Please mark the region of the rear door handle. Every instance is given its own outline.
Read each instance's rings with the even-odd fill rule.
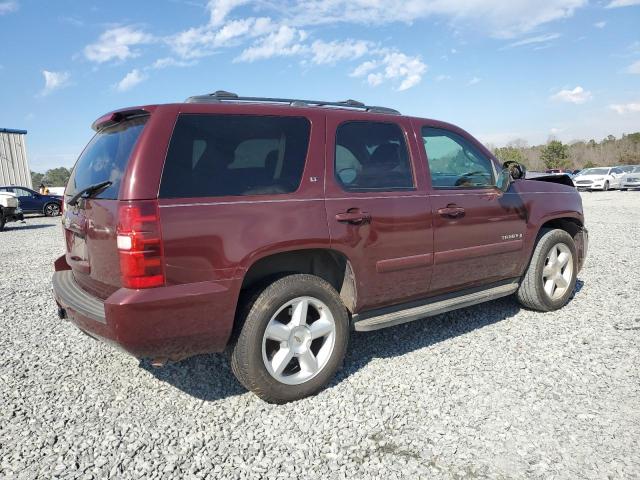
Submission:
[[[446,217],[455,218],[462,217],[465,213],[465,209],[452,204],[446,206],[448,207],[438,209],[437,212],[440,215]]]
[[[338,222],[347,223],[357,225],[367,223],[369,223],[371,219],[371,215],[366,212],[362,212],[358,210],[351,210],[346,212],[336,214],[335,217]]]

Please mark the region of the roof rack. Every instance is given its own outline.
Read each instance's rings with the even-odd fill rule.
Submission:
[[[336,102],[285,98],[255,97],[242,97],[230,92],[219,90],[213,93],[202,95],[192,96],[186,99],[185,103],[209,103],[232,102],[261,103],[271,103],[286,104],[299,107],[310,106],[333,107],[359,109],[369,112],[376,113],[393,114],[400,115],[399,111],[391,108],[376,106],[368,106],[361,102],[351,99]]]

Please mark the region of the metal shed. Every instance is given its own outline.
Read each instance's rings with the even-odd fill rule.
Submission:
[[[18,185],[32,188],[30,169],[28,165],[26,147],[26,138],[27,130],[21,130],[0,128],[0,185]]]

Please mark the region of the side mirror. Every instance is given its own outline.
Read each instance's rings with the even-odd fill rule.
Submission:
[[[526,167],[518,162],[512,161],[507,161],[503,163],[503,168],[510,170],[510,175],[513,180],[524,179],[526,176]]]

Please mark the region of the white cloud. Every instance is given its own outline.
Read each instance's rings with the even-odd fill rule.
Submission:
[[[0,2],[0,15],[3,15],[17,11],[19,7],[18,3],[15,1],[4,1]]]
[[[165,57],[156,60],[151,66],[151,68],[156,69],[162,69],[170,67],[187,67],[195,65],[195,62],[191,61],[185,61],[177,60],[172,57]]]
[[[153,36],[131,26],[111,28],[102,33],[98,41],[85,47],[84,52],[86,58],[91,61],[101,63],[116,59],[123,60],[139,56],[139,52],[130,48],[134,46],[154,42]]]
[[[613,0],[605,7],[608,8],[614,8],[625,7],[629,6],[640,5],[640,0]]]
[[[127,75],[116,84],[114,86],[117,91],[123,92],[128,90],[134,87],[148,78],[146,74],[137,69],[130,71]]]
[[[586,5],[588,0],[546,0],[542,2],[531,0],[522,0],[506,2],[502,0],[326,0],[314,0],[308,1],[296,0],[290,3],[288,10],[295,25],[307,25],[327,23],[357,23],[370,25],[402,22],[411,23],[431,16],[445,17],[455,24],[481,25],[491,36],[499,38],[510,38],[533,30],[540,25],[556,20],[572,16],[575,10]]]
[[[626,71],[627,73],[636,74],[640,74],[640,60],[636,61],[627,67]]]
[[[468,86],[472,86],[477,84],[481,82],[482,79],[478,77],[472,77],[467,84]]]
[[[367,61],[359,65],[351,72],[350,76],[356,77],[367,76],[367,81],[370,86],[378,86],[386,80],[392,81],[397,84],[397,90],[400,91],[406,90],[418,84],[421,80],[428,67],[422,61],[419,57],[412,57],[400,52],[396,52],[380,51],[384,55],[381,59],[373,61]]]
[[[435,79],[437,82],[441,82],[446,80],[450,80],[452,77],[449,75],[441,74],[437,76],[436,75]]]
[[[352,60],[360,58],[369,52],[369,49],[373,46],[370,42],[359,40],[354,40],[350,39],[345,41],[338,41],[326,42],[321,40],[317,40],[311,44],[312,61],[317,64],[330,64],[342,60]]]
[[[255,44],[245,50],[237,57],[236,61],[241,61],[252,62],[256,60],[265,59],[280,56],[289,56],[299,54],[305,52],[308,48],[302,43],[307,37],[306,32],[286,25],[281,25],[278,30],[267,35],[258,40]]]
[[[577,86],[572,90],[564,89],[551,96],[551,100],[576,104],[582,104],[592,99],[592,95],[590,91],[585,91],[582,86]]]
[[[620,104],[614,104],[609,106],[610,109],[621,115],[624,115],[628,113],[640,113],[640,102],[636,103]]]
[[[355,77],[360,77],[365,75],[376,68],[378,65],[378,63],[374,61],[366,61],[356,67],[350,74],[350,76]]]
[[[173,52],[184,59],[194,59],[211,55],[221,48],[238,44],[249,38],[254,38],[262,36],[277,30],[278,26],[268,17],[249,17],[244,19],[231,20],[218,28],[206,25],[189,29],[167,38],[166,40]]]
[[[597,29],[602,29],[606,26],[607,22],[605,21],[600,21],[595,23],[594,22],[594,27],[599,28]]]
[[[210,13],[210,24],[214,26],[221,25],[232,10],[239,6],[248,2],[248,0],[209,0],[207,7]]]
[[[45,96],[56,90],[60,89],[69,85],[70,74],[67,72],[55,72],[44,70],[42,72],[45,82],[44,88],[40,91],[40,96]]]
[[[508,47],[516,47],[535,44],[546,43],[551,41],[560,37],[561,35],[557,33],[548,34],[535,36],[526,38],[509,44]]]

